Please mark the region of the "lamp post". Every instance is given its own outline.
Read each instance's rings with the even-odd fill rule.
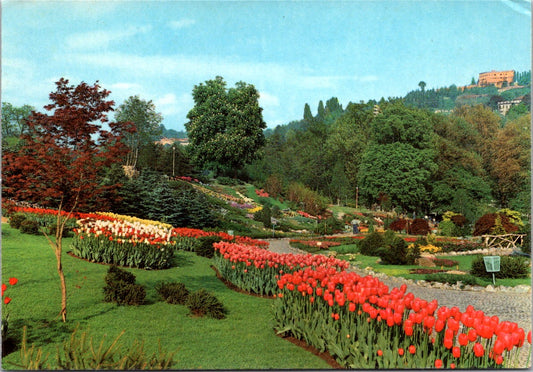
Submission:
[[[359,191],[358,193],[359,189],[357,185],[356,190],[356,210],[358,207],[358,195]]]
[[[174,178],[175,174],[175,144],[173,144],[172,147],[172,175]]]

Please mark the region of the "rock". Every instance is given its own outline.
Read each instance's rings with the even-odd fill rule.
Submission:
[[[514,287],[513,291],[517,293],[526,293],[531,292],[531,287],[527,285],[518,285]]]
[[[416,265],[424,267],[436,267],[436,266],[433,260],[430,259],[425,257],[421,257],[417,259],[416,258],[415,263]]]
[[[472,286],[470,285],[465,285],[464,290],[468,290],[468,291],[472,290]]]
[[[485,289],[486,292],[495,292],[495,290],[494,286],[490,285],[487,285]]]

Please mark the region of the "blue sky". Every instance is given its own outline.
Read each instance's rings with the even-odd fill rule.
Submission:
[[[260,93],[264,119],[269,128],[302,118],[305,103],[309,103],[314,114],[319,100],[337,97],[342,104],[404,95],[424,80],[429,88],[468,84],[479,72],[510,69],[525,71],[531,69],[531,0],[393,1],[62,1],[4,1],[2,5],[2,101],[17,105],[30,104],[40,110],[48,102],[48,94],[55,89],[54,82],[65,76],[73,85],[83,81],[92,84],[97,80],[109,91],[117,106],[130,96],[137,95],[146,100],[152,100],[164,118],[163,124],[168,128],[183,130],[187,113],[193,106],[191,93],[194,86],[219,75],[231,86],[241,80],[255,86]]]

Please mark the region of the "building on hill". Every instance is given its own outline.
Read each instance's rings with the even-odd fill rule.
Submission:
[[[495,71],[493,70],[489,72],[484,72],[479,74],[478,87],[495,86],[499,88],[505,85],[510,85],[513,83],[515,74],[514,70],[500,71]]]
[[[166,137],[154,142],[157,144],[160,144],[164,146],[167,145],[172,145],[177,142],[178,143],[183,146],[185,146],[189,144],[188,138],[166,138]]]
[[[498,110],[501,114],[505,116],[512,106],[522,103],[523,99],[523,97],[518,97],[518,98],[511,100],[498,102]]]

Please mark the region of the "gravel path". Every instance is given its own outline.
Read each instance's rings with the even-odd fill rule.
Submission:
[[[437,299],[439,306],[448,306],[446,307],[458,306],[461,311],[465,311],[467,305],[471,305],[478,310],[483,310],[485,314],[490,316],[497,315],[501,322],[505,320],[515,322],[527,332],[532,329],[532,292],[526,293],[498,292],[472,291],[465,291],[449,289],[442,289],[420,286],[415,284],[407,283],[407,291],[412,293],[417,297],[430,301],[433,299]],[[266,239],[270,244],[269,249],[274,252],[283,253],[307,253],[303,251],[289,246],[289,239]],[[399,278],[384,276],[379,279],[389,286],[389,288],[398,287],[404,283],[403,278]],[[525,346],[520,359],[520,366],[528,369],[531,365],[531,361],[529,366],[525,366],[528,348]],[[368,275],[364,270],[351,266],[349,270],[352,270],[363,276]]]

